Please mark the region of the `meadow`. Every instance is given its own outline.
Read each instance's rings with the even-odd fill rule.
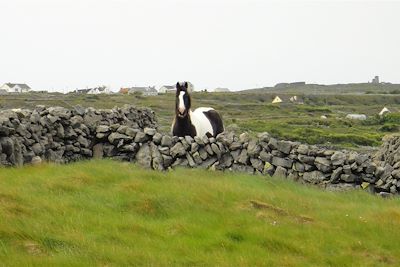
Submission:
[[[232,93],[213,93],[197,92],[192,95],[193,108],[201,106],[211,106],[217,109],[222,114],[225,125],[231,130],[239,132],[247,131],[253,134],[266,131],[277,138],[342,148],[363,149],[369,149],[379,146],[384,135],[399,131],[400,116],[399,110],[400,94],[344,94],[324,93],[312,94],[312,90],[307,93],[296,94],[302,104],[292,104],[288,99],[295,94],[288,90],[277,93],[266,90],[257,90]],[[80,105],[84,107],[109,108],[130,104],[152,108],[156,112],[160,125],[160,131],[169,132],[174,113],[175,94],[169,94],[146,97],[138,94],[128,95],[115,94],[111,95],[42,94],[32,93],[32,94],[1,96],[0,101],[0,108],[31,108],[38,104],[63,106],[71,108],[76,105]],[[344,117],[350,113],[360,113],[368,115],[367,121],[359,121],[349,120]],[[379,111],[385,106],[393,112],[389,116],[382,118],[378,116]],[[284,103],[278,104],[271,104],[272,99],[277,95],[284,99]],[[322,114],[327,119],[321,119]]]
[[[20,168],[8,168],[0,170],[0,266],[265,266],[399,266],[400,238],[400,199],[384,199],[362,192],[329,192],[281,179],[225,172],[188,169],[179,169],[163,173],[142,169],[132,164],[106,160],[95,160],[65,165],[45,164]]]

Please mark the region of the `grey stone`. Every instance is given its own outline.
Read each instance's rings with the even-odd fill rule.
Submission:
[[[323,157],[316,157],[314,164],[318,169],[319,170],[325,173],[332,171],[332,167],[330,165],[330,160],[327,159]]]
[[[262,172],[264,168],[264,166],[263,162],[259,159],[254,158],[250,158],[250,162],[253,167],[259,171]]]
[[[256,140],[250,140],[247,147],[247,152],[250,157],[257,157],[259,154],[261,150],[261,148]]]
[[[44,151],[44,150],[41,144],[39,143],[34,143],[36,144],[32,145],[32,148],[31,146],[33,153],[34,151],[35,155],[41,155]],[[4,149],[4,145],[3,147],[3,151],[5,151]]]
[[[143,143],[149,140],[148,134],[147,136],[144,132],[137,132],[135,137],[134,140],[135,143]]]
[[[241,148],[242,146],[243,145],[239,142],[232,142],[229,147],[230,150],[236,150]]]
[[[151,165],[152,169],[157,170],[164,170],[164,166],[162,154],[160,153],[156,144],[152,142],[150,142],[151,161]]]
[[[197,167],[195,166],[197,165],[192,157],[188,152],[186,155],[186,158],[188,162],[189,166],[193,168],[193,167]]]
[[[211,147],[212,151],[216,154],[218,159],[221,157],[221,152],[217,144],[213,143],[212,142]]]
[[[163,135],[159,133],[155,133],[153,137],[153,142],[158,145],[161,143],[161,140],[163,136],[161,136]]]
[[[206,151],[209,155],[214,155],[214,153],[210,145],[211,144],[208,144],[204,147]]]
[[[160,153],[166,155],[170,155],[170,148],[168,147],[159,147],[159,149]]]
[[[204,145],[209,143],[209,139],[206,135],[202,137],[202,141]]]
[[[217,160],[217,158],[215,157],[212,157],[208,158],[209,159],[203,161],[199,166],[201,167],[199,168],[208,168],[212,166],[210,165],[213,165]]]
[[[336,151],[331,157],[331,161],[332,165],[339,166],[339,165],[343,165],[345,163],[346,159],[346,154],[340,151]]]
[[[103,157],[104,154],[103,149],[103,144],[101,143],[97,143],[99,144],[95,144],[92,149],[93,151],[93,158],[98,159],[104,158]]]
[[[171,156],[175,158],[176,157],[180,157],[186,154],[186,151],[183,145],[181,145],[183,144],[179,142],[175,144],[170,150]]]
[[[227,153],[223,154],[220,160],[219,159],[221,168],[227,168],[231,167],[231,166],[233,163],[233,158],[231,154],[230,153]]]
[[[258,134],[257,133],[257,138],[258,138],[260,142],[267,142],[268,144],[270,137],[268,132],[263,132]]]
[[[276,139],[271,137],[268,143],[269,148],[272,150],[277,150],[278,142]]]
[[[128,127],[125,131],[125,134],[133,138],[135,138],[137,133],[139,132],[139,130],[132,128]]]
[[[287,170],[284,168],[280,166],[277,166],[275,171],[273,175],[275,177],[286,178],[287,174]]]
[[[357,177],[353,174],[341,174],[340,177],[341,180],[348,183],[352,183],[355,182],[356,178]]]
[[[342,175],[343,169],[342,167],[339,167],[337,168],[332,172],[330,181],[333,182],[335,182],[339,180],[341,173]]]
[[[293,166],[294,170],[298,171],[299,172],[303,172],[305,171],[305,167],[304,164],[303,164],[299,162],[295,162]]]
[[[147,168],[151,168],[151,162],[152,158],[151,157],[151,153],[149,145],[146,143],[141,146],[136,154],[135,158],[137,163],[141,166]]]
[[[248,162],[249,158],[247,152],[247,150],[246,149],[242,149],[240,153],[239,157],[237,161],[240,163],[244,164],[245,166]]]
[[[79,136],[78,136],[77,140],[81,145],[81,146],[86,148],[89,147],[89,143],[90,144],[88,140],[81,135]]]
[[[314,164],[315,158],[316,157],[310,156],[306,156],[301,154],[299,155],[298,156],[299,161],[300,161],[307,164],[312,165]]]
[[[144,133],[150,136],[154,136],[156,133],[156,129],[148,127],[145,127],[144,129]]]
[[[239,135],[239,139],[241,143],[246,143],[250,141],[250,137],[248,133],[246,132],[243,133]]]
[[[262,161],[271,163],[272,161],[272,155],[263,150],[263,151],[260,152],[259,157]]]
[[[297,151],[299,154],[308,155],[308,153],[309,149],[307,145],[302,144],[297,147]]]
[[[170,147],[172,144],[172,140],[170,136],[164,135],[161,140],[161,145],[166,147]]]
[[[204,149],[206,148],[200,148],[199,151],[198,151],[201,158],[202,159],[204,160],[208,158],[208,154],[206,150]]]
[[[128,141],[128,140],[132,140],[132,137],[128,136],[127,135],[116,132],[112,132],[114,133],[111,133],[108,137],[109,142],[115,145],[116,144],[121,140]]]
[[[190,152],[193,153],[197,151],[198,151],[199,147],[200,147],[198,143],[194,142],[191,144]]]
[[[291,168],[292,168],[293,161],[292,160],[278,157],[273,157],[272,162],[273,165],[278,166],[279,166],[290,169]]]
[[[200,156],[199,152],[197,150],[196,152],[192,154],[193,160],[194,160],[196,164],[201,164],[203,160],[202,159]]]
[[[292,146],[292,143],[288,141],[278,141],[277,144],[277,150],[278,150],[285,154],[289,154],[291,150]]]
[[[40,156],[34,156],[31,161],[31,164],[34,165],[38,165],[42,163],[42,160]]]
[[[171,166],[172,162],[173,162],[173,158],[170,156],[166,155],[162,155],[164,167],[167,168],[170,166]]]
[[[346,174],[351,174],[352,173],[351,170],[351,166],[349,165],[344,165],[343,168],[343,172]]]
[[[318,184],[325,180],[326,178],[322,172],[318,171],[313,171],[311,172],[305,172],[303,176],[303,180],[310,183],[317,184]]]
[[[204,146],[205,145],[202,139],[203,138],[201,138],[197,136],[195,136],[194,139],[195,142],[201,146]]]
[[[391,174],[395,179],[399,180],[400,178],[400,169],[395,169],[397,170],[393,170]]]

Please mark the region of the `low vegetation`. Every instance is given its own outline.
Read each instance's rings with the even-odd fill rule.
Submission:
[[[338,147],[357,148],[361,146],[379,146],[382,138],[387,133],[399,131],[399,114],[400,95],[346,94],[298,94],[298,99],[302,104],[292,104],[287,100],[294,94],[288,94],[285,90],[281,93],[273,93],[265,90],[252,93],[196,93],[192,95],[194,108],[201,106],[211,106],[219,110],[223,117],[225,125],[240,132],[246,131],[253,132],[268,131],[275,137],[314,144],[326,144]],[[152,108],[156,112],[160,125],[160,131],[169,132],[174,113],[175,94],[170,94],[147,97],[139,95],[82,95],[70,94],[66,95],[58,94],[29,94],[4,96],[0,100],[0,108],[33,107],[38,104],[66,106],[70,108],[77,104],[85,107],[92,106],[96,108],[110,108],[127,104],[133,104]],[[368,120],[363,122],[345,119],[347,113],[359,113],[368,115]],[[388,107],[393,113],[382,118],[377,115],[384,106]],[[279,104],[271,104],[272,99],[279,94],[286,102]],[[325,115],[326,119],[320,117]]]
[[[332,193],[282,180],[241,174],[182,169],[163,173],[141,169],[132,164],[104,160],[75,163],[68,165],[42,165],[0,169],[0,265],[9,266],[241,266],[399,266],[400,236],[400,199],[384,199],[362,192]]]

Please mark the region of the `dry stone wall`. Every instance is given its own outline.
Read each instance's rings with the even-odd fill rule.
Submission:
[[[82,159],[108,157],[137,163],[143,166],[157,170],[164,170],[178,166],[216,169],[282,177],[306,183],[316,184],[333,190],[348,188],[363,188],[383,195],[390,194],[397,194],[400,189],[400,156],[377,157],[346,150],[335,150],[294,142],[275,139],[267,133],[261,133],[255,138],[251,138],[246,132],[238,136],[231,132],[222,133],[215,138],[201,137],[174,137],[158,132],[154,112],[149,109],[142,109],[131,106],[106,110],[85,109],[78,107],[70,110],[65,108],[37,106],[34,110],[7,110],[0,112],[0,164],[8,166],[47,161],[64,163]],[[396,151],[400,150],[400,137]]]

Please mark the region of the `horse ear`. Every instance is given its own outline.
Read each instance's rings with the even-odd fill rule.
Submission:
[[[176,89],[179,90],[180,90],[181,87],[179,82],[177,82],[176,85]]]
[[[184,85],[187,90],[188,88],[188,83],[186,81]]]

